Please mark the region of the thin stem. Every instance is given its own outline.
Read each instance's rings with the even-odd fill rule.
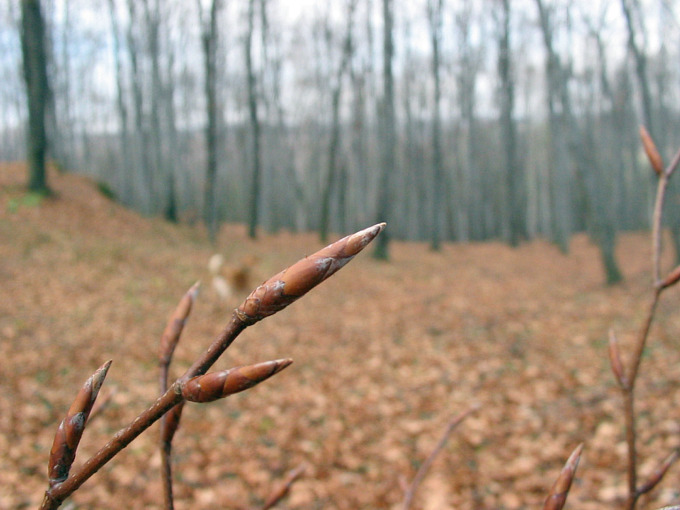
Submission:
[[[653,279],[653,283],[656,288],[660,278],[661,235],[661,231],[663,208],[668,182],[668,176],[664,171],[659,178],[652,221],[652,257]]]
[[[633,391],[644,351],[651,326],[654,318],[655,312],[662,290],[658,288],[654,291],[649,307],[648,312],[638,337],[633,356],[631,362],[630,371],[628,375],[628,387],[630,391]]]
[[[131,423],[120,431],[79,469],[71,474],[64,482],[55,485],[46,491],[45,497],[41,507],[42,510],[57,509],[63,501],[117,454],[154,423],[171,408],[183,400],[180,390],[180,384],[176,381],[168,391],[157,400],[154,404],[142,413]]]
[[[657,190],[652,222],[652,263],[653,293],[646,317],[636,342],[626,383],[622,387],[628,456],[627,478],[628,482],[628,494],[625,509],[634,510],[641,494],[637,486],[636,416],[635,411],[635,385],[645,347],[658,302],[664,287],[661,283],[661,232],[664,203],[669,180],[674,170],[680,163],[680,149],[668,167],[660,174]]]
[[[164,501],[164,506],[165,510],[174,510],[173,495],[171,458],[172,458],[172,445],[170,441],[164,440],[162,431],[161,434],[161,443],[160,447],[161,461],[161,477],[163,489]],[[160,386],[161,394],[165,393],[167,389],[169,366],[169,359],[166,363],[165,359],[160,365]],[[160,420],[161,432],[166,426],[166,420],[167,414],[164,414]]]
[[[478,409],[478,406],[475,406],[455,417],[450,421],[445,431],[442,435],[439,441],[426,460],[422,463],[415,476],[411,484],[407,489],[402,506],[402,510],[409,510],[416,492],[439,453],[442,451],[451,434],[460,423],[472,413]]]
[[[204,374],[208,370],[235,339],[250,323],[242,321],[235,312],[230,322],[220,335],[216,338],[207,350],[187,372],[180,378],[150,407],[143,412],[131,423],[120,431],[79,469],[74,471],[64,482],[55,485],[46,491],[40,510],[52,510],[58,508],[61,503],[110,460],[173,407],[182,402],[181,387],[187,380],[195,376]]]
[[[218,336],[204,353],[194,363],[179,380],[184,382],[196,376],[205,374],[233,342],[241,332],[253,323],[243,319],[236,309],[234,311],[230,321],[222,333]]]
[[[636,417],[634,407],[634,393],[631,388],[623,389],[625,423],[626,433],[626,441],[628,453],[627,478],[628,484],[628,494],[626,504],[626,510],[634,510],[639,496],[637,489],[637,461],[636,438],[636,426],[635,428]]]
[[[168,441],[161,441],[161,478],[163,483],[164,509],[167,510],[174,510],[174,503],[172,479],[172,467],[171,463],[172,453],[172,443]]]

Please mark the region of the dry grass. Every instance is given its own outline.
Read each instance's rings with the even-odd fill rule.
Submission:
[[[175,444],[176,508],[241,508],[260,502],[293,467],[307,461],[309,467],[280,508],[313,509],[397,508],[403,497],[399,478],[410,478],[434,446],[450,417],[478,402],[484,407],[459,427],[424,482],[414,509],[487,509],[539,507],[571,450],[581,441],[586,447],[566,507],[584,509],[612,508],[615,498],[626,494],[625,457],[619,398],[607,359],[607,331],[614,326],[625,354],[639,325],[648,297],[650,256],[648,234],[622,236],[618,253],[627,282],[618,288],[604,288],[597,250],[584,237],[575,236],[569,257],[543,241],[513,249],[499,243],[448,245],[438,254],[417,243],[394,243],[392,263],[379,263],[365,256],[289,309],[247,330],[215,367],[219,368],[291,356],[296,363],[273,381],[223,402],[186,408]],[[83,381],[107,359],[114,359],[103,392],[116,388],[112,402],[83,435],[78,459],[95,451],[111,434],[142,410],[157,394],[157,350],[164,323],[182,294],[196,279],[209,277],[206,265],[213,252],[202,232],[139,217],[98,194],[90,182],[74,176],[51,175],[56,197],[39,202],[23,195],[24,169],[18,165],[0,164],[0,381],[0,508],[38,507],[46,484],[46,463],[56,427]],[[673,287],[660,304],[638,390],[642,478],[680,442],[680,291]],[[72,497],[81,508],[161,508],[157,433],[140,437]],[[254,284],[320,247],[314,235],[281,233],[250,242],[242,226],[223,227],[218,247],[229,261],[257,255]],[[174,376],[184,369],[221,329],[244,294],[224,304],[207,288],[198,300],[176,354]],[[677,465],[658,489],[637,507],[649,510],[680,501]]]

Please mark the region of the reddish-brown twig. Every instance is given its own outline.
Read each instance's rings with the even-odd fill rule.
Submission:
[[[55,509],[97,471],[142,433],[171,409],[184,401],[183,389],[187,381],[204,374],[216,361],[246,327],[284,308],[333,274],[347,263],[384,229],[385,224],[381,223],[341,239],[297,263],[266,281],[254,291],[233,313],[230,321],[222,332],[192,366],[178,379],[153,404],[113,437],[110,441],[62,482],[51,485],[46,492],[41,506],[42,510]]]
[[[436,458],[443,449],[452,433],[459,424],[471,414],[477,410],[480,406],[476,405],[466,411],[458,415],[451,419],[440,439],[433,450],[419,468],[413,480],[406,491],[402,506],[402,510],[408,510],[411,506],[416,492],[430,469]]]
[[[196,282],[184,295],[170,317],[161,337],[159,353],[159,372],[160,394],[167,392],[169,367],[175,350],[199,290],[200,283]],[[172,440],[179,425],[183,405],[183,401],[160,418],[161,477],[163,486],[164,506],[165,510],[173,510],[174,504],[172,482]]]
[[[663,168],[663,162],[653,141],[645,129],[641,127],[640,134],[651,165],[658,177],[658,183],[652,222],[652,295],[646,316],[633,348],[632,356],[629,361],[627,373],[621,367],[617,351],[618,346],[614,335],[610,334],[610,360],[612,368],[621,389],[624,407],[625,432],[628,458],[627,467],[628,492],[625,506],[626,510],[634,510],[639,498],[643,493],[638,485],[637,461],[635,397],[635,388],[641,362],[658,302],[663,290],[680,281],[680,272],[677,268],[668,274],[665,278],[661,279],[661,233],[663,209],[669,179],[680,163],[680,149],[675,155],[668,167]],[[655,486],[670,466],[669,464],[654,484]],[[649,491],[653,487],[648,487],[645,492]]]
[[[583,448],[583,444],[579,444],[569,457],[556,481],[553,485],[543,507],[543,510],[562,510],[565,503],[579,463]]]
[[[304,473],[306,469],[306,465],[303,463],[298,466],[294,469],[290,471],[284,481],[273,490],[267,498],[260,510],[268,510],[273,507],[285,497],[289,492],[292,486]]]

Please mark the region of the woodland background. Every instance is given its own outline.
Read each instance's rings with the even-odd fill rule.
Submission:
[[[680,117],[680,6],[669,0],[571,1],[521,0],[448,1],[346,0],[337,2],[124,0],[47,0],[43,2],[50,82],[51,155],[62,168],[91,175],[123,203],[141,212],[189,221],[205,220],[213,237],[220,222],[246,222],[252,236],[259,225],[272,232],[278,229],[350,232],[379,221],[389,221],[392,238],[431,241],[501,239],[513,243],[543,236],[566,250],[570,233],[590,230],[611,267],[615,231],[646,228],[653,195],[652,179],[639,149],[637,126],[644,123],[664,156],[675,149]],[[10,0],[0,5],[0,159],[23,159],[26,110],[19,39],[19,1]]]
[[[187,406],[174,445],[176,509],[254,508],[292,468],[304,462],[309,467],[279,509],[398,509],[404,496],[401,479],[410,481],[452,418],[477,403],[483,406],[459,426],[435,462],[412,507],[421,510],[487,510],[540,508],[569,453],[582,441],[586,445],[566,507],[587,510],[621,508],[626,491],[626,457],[621,398],[607,357],[607,331],[615,329],[624,354],[631,350],[649,299],[651,250],[647,234],[622,234],[617,253],[626,279],[621,285],[605,286],[597,249],[582,233],[573,237],[568,256],[546,241],[533,241],[514,249],[501,242],[446,244],[436,253],[420,242],[393,241],[389,264],[362,253],[336,275],[285,310],[248,329],[223,356],[215,370],[288,356],[295,361],[286,371],[248,391],[211,404]],[[181,295],[200,277],[204,284],[175,355],[172,374],[179,376],[223,328],[249,288],[224,301],[211,289],[207,261],[217,248],[230,262],[257,255],[250,279],[251,287],[322,246],[315,234],[266,233],[252,241],[244,225],[223,225],[215,248],[200,229],[139,216],[104,197],[93,182],[70,174],[49,174],[58,199],[25,196],[25,165],[0,165],[0,275],[6,299],[0,299],[0,509],[37,508],[46,487],[47,461],[56,428],[84,380],[107,359],[114,359],[100,398],[113,391],[109,407],[88,425],[76,457],[77,466],[154,400],[158,393],[158,343],[166,321]],[[680,323],[677,285],[661,300],[643,362],[637,394],[641,480],[647,479],[669,452],[680,447]],[[76,508],[162,508],[158,432],[156,426],[136,440],[69,499]],[[677,463],[657,488],[641,500],[638,509],[653,510],[680,502]],[[662,264],[669,268],[673,261],[667,251]]]
[[[568,453],[581,441],[587,448],[568,503],[585,510],[617,506],[625,495],[625,448],[619,395],[607,359],[607,330],[616,329],[624,354],[631,345],[650,292],[650,249],[647,230],[653,197],[653,174],[640,148],[637,126],[644,123],[666,160],[677,146],[680,102],[680,6],[669,0],[624,0],[608,2],[351,0],[335,2],[127,0],[43,0],[48,78],[49,193],[25,192],[27,120],[20,37],[21,1],[0,4],[0,276],[7,299],[0,299],[0,508],[36,507],[45,487],[45,467],[54,430],[85,376],[107,359],[115,359],[107,384],[115,393],[105,414],[89,425],[78,455],[82,459],[155,397],[157,338],[178,297],[198,278],[211,281],[205,263],[217,251],[232,265],[247,263],[251,286],[319,247],[328,238],[386,220],[389,228],[377,239],[392,239],[389,265],[364,256],[302,301],[243,335],[223,361],[227,366],[289,356],[296,362],[277,382],[186,414],[176,443],[177,505],[194,508],[256,506],[288,469],[307,461],[309,469],[284,505],[289,508],[394,508],[401,502],[403,484],[433,447],[449,418],[480,402],[484,407],[464,422],[432,470],[417,504],[422,508],[507,509],[540,505]],[[678,443],[680,370],[676,287],[659,305],[638,390],[640,473],[645,478]],[[74,506],[148,508],[160,505],[156,436],[149,433],[134,443],[73,497]],[[208,287],[177,353],[175,371],[186,367],[219,330],[248,288],[222,299]],[[666,217],[664,268],[680,253],[680,199],[671,188]],[[651,509],[678,502],[677,469],[638,508]]]

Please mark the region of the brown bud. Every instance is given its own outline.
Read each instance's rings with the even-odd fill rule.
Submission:
[[[184,401],[182,401],[167,412],[161,419],[161,441],[167,443],[171,443],[174,436],[179,427],[180,420],[184,405]]]
[[[641,125],[639,131],[643,146],[648,158],[653,169],[657,175],[662,175],[664,168],[663,160],[657,149],[655,144],[645,127]]]
[[[48,466],[48,475],[50,486],[61,482],[67,478],[76,455],[76,451],[86,425],[89,415],[112,362],[108,360],[85,382],[68,411],[65,418],[60,424],[56,433],[51,450]]]
[[[583,448],[583,444],[580,444],[572,453],[563,468],[558,478],[553,485],[547,498],[544,504],[543,510],[561,510],[566,502],[567,497],[578,465]]]
[[[195,377],[186,382],[182,389],[182,394],[185,399],[194,402],[204,403],[213,401],[250,388],[281,371],[292,363],[292,359],[281,359],[256,364],[238,367],[219,372],[214,372]]]
[[[277,486],[267,498],[261,510],[267,510],[273,507],[285,497],[288,493],[293,484],[299,477],[303,475],[306,469],[306,465],[304,463],[289,472],[285,480],[278,486]]]
[[[660,483],[671,466],[678,458],[678,451],[676,450],[671,453],[661,464],[641,487],[637,489],[637,494],[642,495],[650,491]]]
[[[677,283],[680,279],[680,265],[674,269],[660,282],[659,286],[662,290]]]
[[[610,364],[613,372],[621,388],[627,388],[628,382],[623,366],[617,339],[613,330],[609,330],[609,349],[608,349]]]
[[[160,363],[167,365],[169,364],[177,344],[186,321],[191,311],[192,305],[196,298],[200,286],[200,282],[196,282],[183,296],[177,306],[167,323],[161,338],[159,356]]]
[[[258,321],[279,311],[302,296],[314,287],[335,273],[346,264],[381,232],[385,227],[385,223],[381,223],[343,238],[296,263],[270,278],[254,290],[236,310],[238,316],[243,322],[252,323]]]

